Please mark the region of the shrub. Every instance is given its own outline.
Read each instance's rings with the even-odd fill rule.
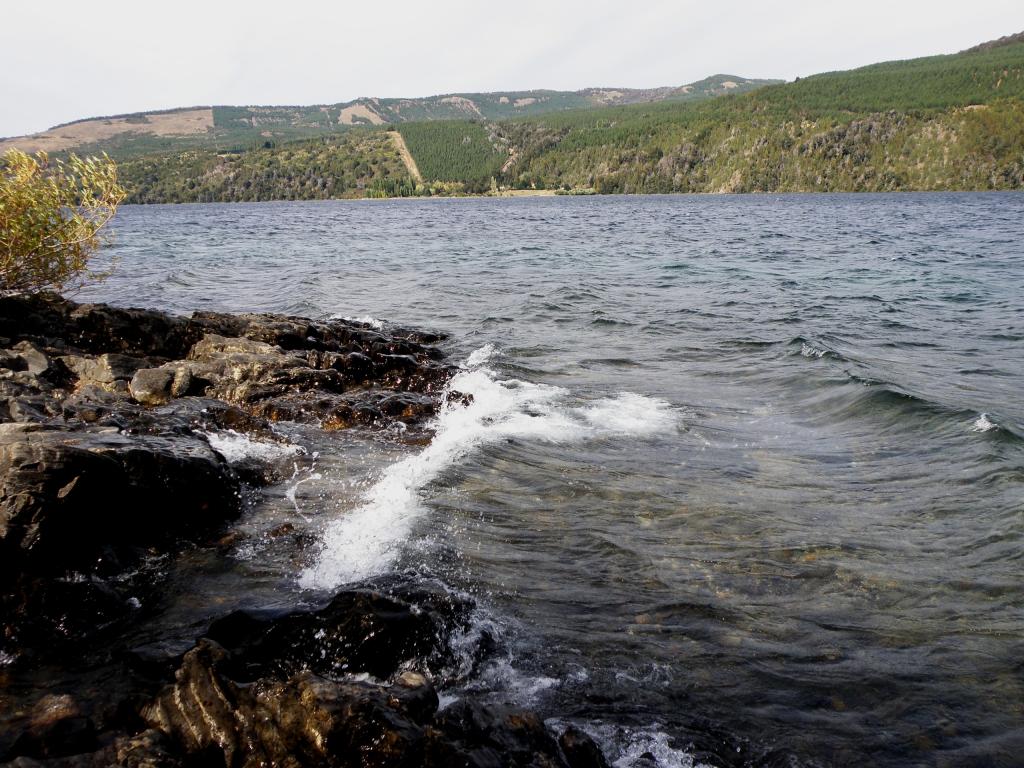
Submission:
[[[48,289],[60,291],[101,275],[89,270],[89,262],[102,243],[100,231],[109,221],[126,194],[118,183],[116,165],[107,157],[82,159],[73,155],[66,161],[51,162],[44,151],[32,156],[12,148],[0,158],[0,294],[32,292]]]

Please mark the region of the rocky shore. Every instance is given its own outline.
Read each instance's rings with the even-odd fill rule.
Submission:
[[[286,612],[233,612],[216,620],[190,641],[133,643],[146,616],[136,596],[171,589],[151,563],[191,547],[212,547],[260,488],[278,481],[271,466],[253,460],[230,463],[210,442],[209,433],[227,429],[268,442],[279,441],[273,422],[304,422],[325,430],[406,428],[421,431],[439,408],[454,369],[445,363],[437,335],[395,329],[384,333],[361,323],[267,315],[198,313],[186,319],[146,310],[80,305],[56,296],[0,297],[0,721],[0,762],[20,766],[336,765],[341,766],[600,766],[605,761],[590,738],[573,728],[552,734],[535,713],[462,701],[441,708],[437,692],[452,676],[451,637],[465,631],[473,602],[429,583],[377,582],[342,591],[322,606]]]

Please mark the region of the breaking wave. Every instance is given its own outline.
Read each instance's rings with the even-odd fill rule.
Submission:
[[[303,588],[328,589],[383,573],[392,565],[410,534],[413,521],[424,512],[421,490],[450,468],[481,447],[509,438],[551,443],[571,443],[603,437],[646,437],[672,430],[678,425],[678,412],[666,401],[626,392],[580,405],[571,405],[571,392],[556,386],[500,378],[496,372],[483,366],[497,351],[491,344],[471,353],[461,371],[450,380],[447,390],[473,397],[467,406],[453,397],[433,422],[434,438],[425,449],[388,467],[367,493],[361,505],[326,527],[318,560],[299,576]]]

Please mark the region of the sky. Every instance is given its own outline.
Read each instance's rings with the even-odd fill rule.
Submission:
[[[894,59],[953,52],[1024,29],[1024,4],[1019,0],[860,0],[855,3],[824,0],[697,2],[686,0],[516,0],[500,3],[489,0],[357,0],[313,1],[135,0],[17,2],[0,0],[0,137],[26,134],[81,118],[194,105],[331,104],[366,96],[392,97],[542,88],[574,90],[586,87],[647,87],[684,84],[714,74],[787,79]]]

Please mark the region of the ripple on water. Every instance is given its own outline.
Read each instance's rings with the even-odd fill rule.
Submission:
[[[79,297],[188,312],[204,309],[346,315],[448,331],[454,360],[490,343],[498,351],[461,371],[458,385],[478,398],[463,414],[441,413],[434,443],[424,448],[387,437],[330,436],[295,442],[320,455],[312,479],[294,490],[300,518],[285,491],[311,472],[311,456],[293,457],[303,471],[267,496],[245,524],[258,531],[276,514],[325,537],[321,551],[266,547],[192,602],[238,600],[240,573],[266,587],[274,572],[291,600],[296,566],[317,588],[411,563],[439,568],[501,616],[521,620],[511,666],[528,677],[559,680],[536,699],[547,712],[610,729],[606,749],[616,764],[688,765],[691,739],[771,745],[777,763],[899,766],[936,763],[1014,765],[1023,749],[1019,712],[1020,501],[1023,485],[1024,275],[1019,258],[1024,202],[1022,195],[768,196],[514,199],[123,208],[116,221],[118,272]],[[672,664],[673,679],[665,686],[615,675],[648,664]],[[561,671],[581,666],[589,678],[572,683]],[[444,546],[420,548],[429,534]],[[527,664],[522,642],[536,650]]]

